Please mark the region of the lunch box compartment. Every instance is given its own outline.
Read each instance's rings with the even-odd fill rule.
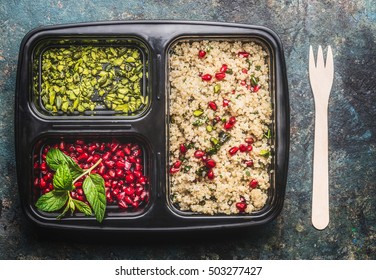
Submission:
[[[170,117],[170,103],[171,87],[169,82],[170,78],[170,57],[173,53],[176,46],[183,43],[189,45],[196,50],[197,45],[193,46],[192,43],[201,43],[209,45],[212,43],[221,42],[236,43],[234,42],[249,43],[254,43],[262,47],[262,51],[268,53],[265,62],[268,68],[268,84],[270,95],[270,103],[273,110],[269,127],[271,132],[269,144],[271,148],[272,160],[268,167],[269,179],[270,186],[266,192],[267,196],[267,200],[265,204],[261,209],[252,211],[252,213],[240,213],[227,215],[222,213],[217,213],[213,215],[209,215],[197,212],[186,210],[180,210],[179,206],[172,201],[171,184],[170,178],[175,175],[169,174],[170,165],[166,167],[167,187],[167,199],[170,209],[178,215],[186,217],[204,217],[208,218],[223,217],[229,218],[234,217],[245,216],[256,217],[260,218],[272,208],[275,202],[277,189],[276,190],[275,169],[276,154],[275,151],[275,137],[276,133],[275,129],[276,117],[275,111],[276,107],[274,80],[274,74],[275,58],[272,46],[262,37],[252,35],[246,36],[222,35],[224,36],[202,36],[198,37],[182,36],[178,36],[170,43],[166,49],[166,74],[167,78],[166,105],[166,129],[167,131],[166,158],[171,160],[170,155],[170,138],[170,126],[171,122]],[[221,84],[221,81],[217,81],[213,74],[211,82]],[[217,100],[218,107],[222,107],[222,100]],[[206,53],[210,55],[210,46]],[[209,107],[202,110],[210,111]],[[192,112],[198,108],[192,108]],[[234,73],[227,73],[228,76]],[[230,93],[228,98],[232,97]],[[250,56],[254,55],[251,52]],[[215,175],[220,177],[220,174]],[[207,59],[203,57],[202,60]]]
[[[95,38],[75,37],[63,38],[44,38],[35,45],[31,60],[32,66],[32,87],[30,99],[33,110],[44,118],[67,118],[102,117],[115,116],[130,119],[138,117],[146,113],[151,103],[149,76],[149,67],[150,51],[146,44],[136,38]]]

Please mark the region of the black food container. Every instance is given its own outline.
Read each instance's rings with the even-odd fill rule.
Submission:
[[[169,231],[210,229],[262,225],[274,219],[280,212],[283,206],[287,174],[289,143],[289,106],[287,80],[282,44],[275,33],[264,27],[235,24],[202,22],[160,21],[137,21],[133,22],[104,22],[54,26],[38,28],[27,34],[21,43],[17,74],[15,120],[15,138],[18,184],[23,209],[29,219],[38,226],[59,229],[76,229],[96,231]],[[272,147],[268,196],[265,207],[250,214],[241,213],[226,215],[222,214],[212,215],[182,211],[171,201],[169,152],[170,146],[170,107],[169,56],[173,47],[180,42],[192,42],[202,40],[223,42],[229,41],[254,42],[262,46],[268,57],[267,62],[269,70],[268,79],[272,112],[270,143]],[[47,151],[53,148],[62,149],[79,163],[84,170],[91,167],[100,157],[105,157],[94,173],[105,174],[106,189],[111,189],[115,184],[119,190],[109,196],[103,221],[99,223],[95,217],[76,212],[57,219],[62,210],[49,212],[39,210],[35,205],[37,200],[54,181],[45,163]],[[123,168],[128,156],[132,157],[132,170],[138,169],[137,178],[132,178],[133,193],[139,187],[136,195],[127,193],[133,200],[120,206],[115,203],[126,185],[126,171],[117,173],[116,163]],[[127,95],[130,87],[135,94],[125,98],[126,102],[116,100],[109,94],[115,91]],[[78,186],[72,197],[83,200],[79,182],[75,182]],[[132,71],[124,83],[117,76]],[[104,53],[110,58],[110,62],[99,57]],[[52,95],[44,93],[57,85]],[[106,92],[100,92],[102,86],[106,87]],[[128,62],[133,68],[124,68]],[[82,96],[81,91],[91,93]],[[83,69],[78,62],[86,65]],[[84,165],[88,159],[91,164]],[[78,78],[75,71],[81,73]],[[122,163],[115,162],[120,158]]]

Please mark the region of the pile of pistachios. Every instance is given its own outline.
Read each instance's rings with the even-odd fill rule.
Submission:
[[[144,96],[141,87],[144,69],[140,52],[137,48],[118,47],[76,46],[68,46],[70,47],[49,48],[43,54],[42,58],[40,88],[35,91],[45,109],[52,114],[57,114],[62,112],[66,114],[89,112],[95,112],[98,108],[103,109],[112,110],[116,113],[128,115],[134,115],[141,111],[148,102],[148,96]]]

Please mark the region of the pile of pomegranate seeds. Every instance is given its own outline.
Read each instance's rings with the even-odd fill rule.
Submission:
[[[44,194],[53,190],[53,180],[54,172],[48,168],[46,161],[46,156],[50,148],[57,148],[70,157],[83,169],[87,169],[94,165],[99,159],[103,159],[91,173],[97,173],[103,177],[105,184],[107,204],[117,205],[123,209],[137,209],[146,205],[149,198],[148,184],[149,180],[144,174],[143,151],[139,144],[133,143],[121,143],[116,141],[106,142],[86,142],[83,140],[77,140],[71,143],[62,141],[58,144],[52,145],[45,145],[42,150],[40,160],[38,155],[35,156],[34,169],[34,187]],[[83,178],[74,183],[75,188],[71,193],[72,198],[87,202],[82,189]]]

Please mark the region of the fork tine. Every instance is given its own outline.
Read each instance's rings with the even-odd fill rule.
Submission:
[[[309,73],[313,73],[312,72],[315,67],[315,63],[313,51],[312,47],[310,44],[309,53]]]
[[[317,58],[317,62],[316,64],[318,69],[324,69],[324,60],[323,53],[321,45],[319,45],[318,50]]]
[[[333,56],[331,46],[328,46],[326,62],[325,65],[328,70],[331,74],[334,72],[333,60]]]

